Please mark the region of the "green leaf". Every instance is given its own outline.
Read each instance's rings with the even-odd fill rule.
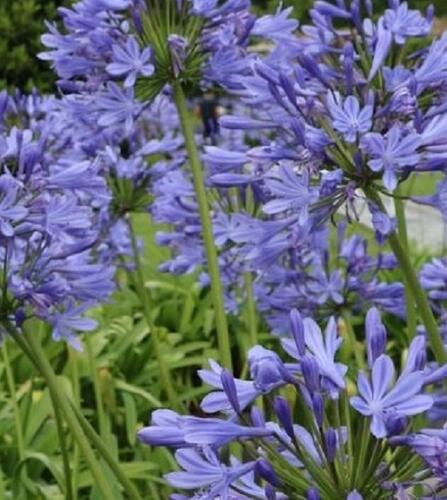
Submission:
[[[134,399],[130,393],[123,391],[122,395],[124,404],[125,412],[125,417],[127,436],[130,445],[134,446],[136,442],[137,424],[137,412],[135,403]]]
[[[56,481],[61,491],[63,492],[65,487],[63,472],[61,463],[59,459],[51,458],[47,455],[42,453],[27,450],[25,452],[25,456],[23,460],[19,462],[14,473],[14,483],[19,482],[21,477],[21,472],[24,466],[29,462],[36,461],[48,469]]]
[[[131,394],[137,395],[149,402],[153,407],[161,408],[164,405],[150,393],[140,388],[127,383],[122,380],[116,380],[116,389],[127,392]]]

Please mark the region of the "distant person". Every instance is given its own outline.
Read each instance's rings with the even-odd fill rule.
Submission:
[[[219,117],[219,105],[218,100],[212,91],[206,91],[204,94],[199,104],[200,115],[203,123],[203,135],[205,142],[211,142],[211,144],[216,145],[219,132],[218,115]]]

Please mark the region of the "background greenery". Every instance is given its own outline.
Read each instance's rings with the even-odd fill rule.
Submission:
[[[10,90],[17,88],[29,92],[35,87],[42,92],[49,92],[54,91],[54,77],[47,63],[38,60],[35,55],[43,49],[39,38],[45,30],[44,20],[54,21],[57,17],[57,7],[70,5],[74,0],[0,0],[0,59],[1,63],[0,78],[0,89],[7,87]],[[294,7],[295,16],[304,22],[314,0],[284,0],[284,5]],[[424,0],[409,0],[410,7],[424,9],[432,2],[435,6],[437,16],[447,15],[447,0],[435,0],[431,2]],[[252,0],[259,11],[273,11],[279,0]],[[377,12],[387,6],[387,0],[372,0]]]
[[[0,0],[0,59],[1,63],[0,76],[0,88],[7,88],[11,90],[17,87],[24,91],[30,91],[34,86],[43,92],[52,92],[54,79],[48,64],[37,59],[36,54],[42,50],[40,36],[46,29],[44,21],[57,19],[57,7],[70,3],[64,0]]]

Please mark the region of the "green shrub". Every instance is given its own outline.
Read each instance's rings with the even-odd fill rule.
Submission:
[[[0,88],[12,89],[17,87],[24,91],[30,91],[34,86],[45,92],[53,90],[54,76],[49,67],[48,63],[38,60],[36,56],[42,49],[40,37],[46,29],[44,23],[46,19],[51,20],[56,18],[56,8],[70,2],[62,0],[0,0],[0,59],[2,66],[0,73]]]

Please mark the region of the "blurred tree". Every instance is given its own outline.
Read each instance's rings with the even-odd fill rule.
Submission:
[[[40,52],[43,48],[40,41],[40,36],[46,30],[44,20],[54,20],[57,16],[57,7],[70,4],[67,0],[0,0],[0,59],[1,63],[0,78],[0,89],[5,87],[9,89],[18,88],[24,91],[30,91],[34,86],[44,92],[53,91],[54,77],[47,63],[37,59],[36,54]]]

